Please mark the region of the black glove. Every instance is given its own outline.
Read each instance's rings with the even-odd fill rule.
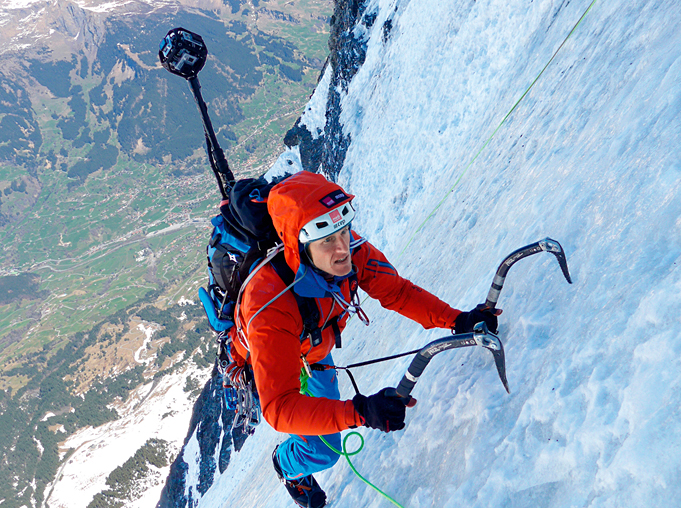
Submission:
[[[397,396],[392,388],[385,388],[377,393],[368,397],[360,394],[356,395],[352,401],[355,409],[362,419],[364,426],[386,432],[401,430],[405,427],[406,406],[413,407],[412,397],[404,398]],[[390,395],[386,394],[389,390],[395,395]]]
[[[497,333],[498,329],[498,322],[497,315],[501,314],[501,310],[497,309],[491,309],[485,306],[485,304],[480,304],[475,308],[468,312],[462,312],[457,318],[455,322],[455,333],[458,334],[472,332],[476,323],[485,322],[490,332]]]

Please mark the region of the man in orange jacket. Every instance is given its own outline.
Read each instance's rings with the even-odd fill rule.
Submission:
[[[400,276],[384,255],[350,228],[355,212],[351,202],[354,197],[319,174],[300,172],[273,187],[268,197],[268,208],[276,231],[283,243],[286,263],[296,276],[288,288],[272,265],[267,265],[257,272],[244,288],[237,314],[233,345],[236,353],[251,364],[265,420],[276,430],[290,434],[290,438],[275,449],[273,456],[275,470],[296,503],[304,507],[320,508],[326,504],[326,496],[312,475],[335,464],[339,456],[321,441],[320,436],[337,449],[341,448],[340,431],[362,425],[388,432],[402,429],[409,400],[389,396],[385,389],[368,397],[357,395],[351,400],[341,400],[335,370],[315,371],[309,376],[311,364],[333,365],[331,351],[337,342],[350,314],[356,312],[361,319],[366,320],[355,291],[357,285],[385,308],[396,311],[428,328],[455,329],[457,333],[470,332],[476,322],[485,321],[492,331],[498,329],[495,312],[475,309],[467,313],[457,310]],[[304,321],[292,290],[302,297],[315,298],[320,317],[321,338],[304,337]],[[307,384],[305,394],[301,394],[301,372]]]

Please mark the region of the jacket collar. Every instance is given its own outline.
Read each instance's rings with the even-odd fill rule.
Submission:
[[[356,273],[354,266],[350,273],[342,277],[334,276],[333,281],[327,281],[320,273],[304,263],[301,263],[295,277],[296,282],[293,289],[297,295],[304,297],[318,298],[331,297],[333,293],[341,294],[341,290],[340,286],[342,282]]]

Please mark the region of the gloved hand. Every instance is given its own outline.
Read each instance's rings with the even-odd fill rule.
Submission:
[[[462,312],[457,318],[455,324],[455,333],[458,334],[472,332],[476,323],[485,322],[490,332],[494,333],[498,333],[498,321],[497,316],[502,313],[502,309],[491,309],[485,306],[485,304],[480,304],[468,312]]]
[[[390,391],[394,393],[394,389],[390,388],[385,388],[378,392],[368,397],[360,394],[356,395],[352,401],[355,409],[362,419],[364,426],[386,432],[402,430],[405,426],[406,407],[412,407],[416,404],[416,400],[412,398],[403,398],[396,395],[389,395]]]

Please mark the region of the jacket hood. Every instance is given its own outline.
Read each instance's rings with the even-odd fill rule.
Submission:
[[[296,273],[301,265],[299,235],[302,227],[312,220],[327,213],[333,209],[352,200],[355,195],[348,194],[338,185],[329,181],[322,175],[305,171],[301,171],[277,184],[271,189],[268,199],[268,209],[275,229],[285,248],[285,259],[292,270]]]

